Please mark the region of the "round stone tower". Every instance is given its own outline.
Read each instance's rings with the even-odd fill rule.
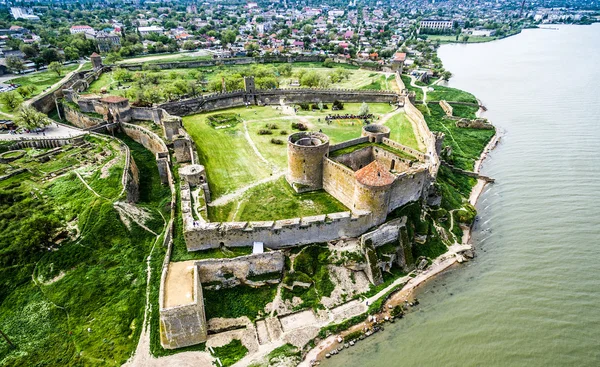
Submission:
[[[373,142],[380,143],[382,142],[383,138],[389,138],[390,134],[390,130],[387,126],[376,124],[370,124],[364,126],[362,130],[361,136],[365,137],[369,137],[369,142]]]
[[[288,141],[288,169],[287,180],[297,193],[322,189],[323,173],[323,162],[324,156],[329,152],[329,138],[325,134],[317,132],[299,132],[289,136]]]
[[[373,216],[373,224],[377,225],[385,222],[388,213],[388,209],[391,190],[392,185],[395,180],[395,176],[388,171],[387,168],[377,161],[374,161],[363,168],[355,172],[355,177],[356,181],[353,199],[354,206],[353,210],[362,210],[371,212]]]

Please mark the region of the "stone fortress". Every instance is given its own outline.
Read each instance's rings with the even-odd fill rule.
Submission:
[[[414,262],[403,254],[404,239],[397,253],[382,260],[371,260],[375,248],[406,235],[405,219],[386,222],[387,215],[398,207],[421,199],[432,204],[439,198],[432,189],[440,164],[439,157],[443,135],[431,133],[419,110],[412,105],[407,90],[401,92],[322,89],[288,89],[256,90],[252,78],[245,78],[245,90],[197,97],[146,108],[130,106],[129,101],[123,97],[80,95],[103,71],[111,70],[94,57],[94,71],[77,73],[56,93],[43,95],[32,103],[42,113],[58,107],[59,114],[75,125],[95,132],[115,125],[155,154],[162,182],[171,186],[173,199],[175,195],[169,149],[180,166],[180,191],[184,241],[188,251],[247,246],[261,243],[268,251],[231,259],[216,259],[179,263],[170,262],[174,223],[172,218],[164,242],[168,249],[162,271],[159,298],[161,345],[169,350],[206,342],[209,326],[206,319],[202,289],[209,287],[230,287],[244,284],[255,286],[280,282],[284,266],[284,257],[278,249],[343,239],[358,239],[369,265],[364,269],[371,283],[381,283],[381,269],[389,268],[394,261],[404,268]],[[211,223],[200,214],[211,200],[209,186],[210,174],[199,162],[194,143],[183,127],[179,116],[246,105],[262,105],[321,101],[330,102],[336,100],[347,102],[385,102],[402,106],[406,115],[413,125],[417,138],[425,149],[420,152],[391,140],[389,128],[375,124],[363,126],[361,137],[331,146],[328,136],[319,132],[298,132],[288,137],[288,170],[286,178],[291,187],[298,193],[323,189],[350,209],[344,212],[268,221]],[[135,123],[136,120],[149,120],[161,126],[163,137]],[[277,316],[266,321],[280,330],[285,321]],[[57,103],[62,97],[70,103]],[[396,75],[397,84],[402,85],[400,77]]]

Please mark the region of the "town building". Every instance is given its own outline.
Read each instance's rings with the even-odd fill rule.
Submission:
[[[420,28],[423,29],[428,29],[441,30],[452,29],[453,27],[453,21],[451,20],[441,20],[428,19],[424,20],[420,20]]]

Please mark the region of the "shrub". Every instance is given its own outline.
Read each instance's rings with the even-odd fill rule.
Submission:
[[[301,130],[299,131],[304,131],[308,130],[308,127],[303,123],[299,122],[295,122],[291,124],[292,128],[292,129]]]
[[[280,135],[287,135],[288,134],[286,130],[281,130],[280,133]]]
[[[332,109],[335,110],[343,110],[344,106],[344,104],[340,101],[336,100],[333,102]]]
[[[271,135],[272,133],[272,131],[267,129],[260,129],[258,132],[259,135]]]
[[[271,143],[278,145],[283,145],[284,143],[284,141],[280,139],[273,138],[269,141],[271,141]]]
[[[300,109],[304,111],[308,111],[310,107],[309,104],[310,103],[300,103],[298,104],[300,108]]]
[[[278,129],[278,126],[275,124],[266,124],[265,126],[266,128],[274,130],[274,129]]]

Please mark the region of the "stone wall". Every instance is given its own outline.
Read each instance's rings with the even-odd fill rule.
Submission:
[[[397,241],[400,234],[400,229],[406,226],[406,217],[402,217],[391,221],[384,224],[380,226],[376,229],[370,232],[364,234],[360,237],[360,241],[361,245],[371,245],[376,248],[392,242]]]
[[[323,164],[323,187],[324,189],[347,207],[353,209],[353,205],[354,201],[353,198],[355,186],[355,179],[354,172],[349,168],[326,157]]]
[[[231,247],[250,246],[255,242],[263,242],[267,248],[277,249],[318,242],[325,242],[345,237],[357,237],[372,227],[370,213],[354,215],[349,212],[342,212],[310,217],[296,218],[282,220],[257,222],[195,223],[191,215],[183,215],[184,225],[184,235],[188,251],[203,250],[222,246]]]
[[[161,138],[156,134],[140,126],[134,124],[126,123],[121,123],[121,127],[124,133],[137,142],[141,144],[150,151],[155,154],[163,152],[168,152],[167,146]]]
[[[425,161],[427,157],[421,152],[411,148],[403,145],[392,140],[387,138],[383,138],[382,140],[383,144],[398,150],[400,150],[417,158],[417,160],[421,161]]]
[[[453,109],[451,105],[446,101],[444,100],[440,100],[439,103],[440,106],[447,116],[452,116],[453,114]]]
[[[420,167],[412,169],[399,175],[394,182],[392,186],[389,204],[388,205],[388,213],[410,202],[419,200],[419,199],[427,188],[429,176],[429,173],[426,166],[420,166]]]
[[[103,119],[91,117],[74,109],[63,103],[64,119],[76,126],[83,129],[91,128],[100,125],[107,123]]]
[[[84,135],[79,136],[67,138],[44,138],[40,139],[36,137],[37,138],[32,138],[18,137],[23,140],[15,142],[15,144],[11,145],[10,150],[22,149],[27,147],[34,148],[54,148],[59,147],[70,144],[75,145],[80,145],[84,143]]]
[[[367,136],[363,136],[365,137],[361,137],[342,142],[334,145],[331,145],[329,149],[329,153],[352,146],[368,142],[369,141],[369,137]]]
[[[265,281],[256,282],[251,280],[252,276],[265,275],[273,274],[273,281],[279,282],[284,267],[285,257],[281,251],[271,251],[262,253],[225,259],[216,259],[200,260],[195,263],[198,268],[199,276],[200,281],[205,288],[212,286],[217,282],[220,286],[229,287],[245,284],[252,286],[264,285]]]
[[[354,89],[331,89],[309,88],[291,88],[285,89],[258,90],[254,98],[257,104],[269,105],[276,104],[280,104],[281,99],[287,104],[300,103],[309,103],[318,102],[331,103],[337,100],[342,102],[355,103],[369,102],[392,103],[397,103],[399,98],[395,92],[391,91],[358,90]]]
[[[193,299],[190,304],[167,308],[164,307],[164,295],[161,290],[159,298],[160,316],[160,339],[162,347],[166,349],[172,349],[184,347],[201,343],[207,340],[207,328],[201,284],[199,278],[197,267],[194,267],[193,274]],[[161,284],[164,284],[168,271],[168,266],[163,268]]]
[[[321,101],[327,103],[331,103],[336,100],[344,102],[367,102],[398,103],[399,97],[395,92],[389,91],[356,90],[340,89],[299,88],[258,90],[254,93],[247,93],[243,90],[224,93],[219,93],[171,102],[164,103],[158,106],[167,112],[179,116],[183,116],[202,112],[243,106],[248,103],[261,105],[280,104],[282,100],[286,103],[301,103]]]

